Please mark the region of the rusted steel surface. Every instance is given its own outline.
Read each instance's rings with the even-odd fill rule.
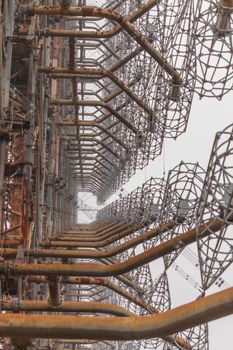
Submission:
[[[64,322],[64,316],[36,315],[18,315],[0,314],[0,332],[1,336],[12,337],[12,336],[40,338],[62,338],[73,339],[77,338],[77,333],[81,337],[87,339],[118,340],[129,340],[150,338],[166,336],[195,326],[202,323],[211,321],[230,314],[233,312],[233,288],[228,289],[199,299],[195,301],[162,313],[148,316],[144,316],[119,318],[115,317],[111,318],[111,323],[108,318],[66,316],[66,322]]]
[[[61,282],[65,284],[84,285],[98,285],[103,286],[115,292],[120,295],[139,306],[150,313],[154,313],[159,311],[158,310],[154,308],[154,306],[145,302],[141,297],[139,297],[126,289],[114,283],[110,280],[105,278],[89,277],[79,276],[81,277],[77,277],[73,278],[73,277],[61,279]],[[47,283],[48,279],[44,277],[40,277],[30,276],[26,278],[29,282],[40,283]],[[139,291],[140,293],[143,291]]]
[[[74,16],[89,16],[105,18],[118,23],[146,52],[154,58],[157,63],[161,65],[164,69],[172,78],[177,84],[181,84],[182,80],[179,74],[166,60],[150,43],[131,23],[130,21],[126,19],[115,11],[94,7],[71,7],[68,9],[64,9],[60,7],[56,6],[27,5],[21,5],[20,8],[23,12],[33,15],[37,14],[40,15],[51,15]]]
[[[87,238],[92,236],[93,238],[95,237],[99,237],[104,236],[109,233],[112,235],[128,228],[128,225],[125,223],[119,222],[115,222],[110,225],[108,225],[100,229],[90,231],[82,230],[76,230],[75,228],[64,233],[61,237],[64,236],[74,235],[74,237],[84,236]]]
[[[89,234],[97,234],[102,232],[107,231],[114,229],[115,226],[121,225],[123,224],[115,221],[105,221],[107,222],[102,221],[98,221],[94,224],[90,224],[90,226],[86,224],[81,225],[77,225],[66,232],[74,232],[78,234],[84,232],[82,233]]]
[[[71,73],[71,77],[96,77],[94,76],[101,77],[107,77],[111,80],[124,92],[142,108],[148,115],[150,117],[156,118],[154,113],[139,97],[135,95],[133,91],[125,84],[113,73],[109,70],[101,69],[93,69],[85,68],[81,69],[77,68],[73,69],[58,67],[38,67],[38,72],[45,73],[51,73],[54,78],[58,73],[57,77],[62,78],[69,78]]]
[[[112,230],[105,230],[99,233],[100,234],[87,235],[80,233],[80,235],[75,235],[77,234],[68,232],[58,237],[59,240],[70,240],[74,241],[72,242],[85,240],[85,242],[94,242],[101,241],[108,238],[116,236],[119,234],[129,234],[135,232],[139,229],[146,226],[146,223],[139,223],[131,226],[123,223],[124,224],[119,224],[114,226]]]
[[[49,28],[38,30],[36,31],[36,35],[53,36],[66,36],[71,36],[83,38],[110,38],[115,35],[119,34],[122,29],[123,28],[119,25],[114,28],[114,29],[106,31],[97,32],[91,31],[83,31],[63,30],[49,29]],[[127,18],[130,22],[134,22],[135,21],[156,5],[157,1],[158,0],[150,0],[142,6],[140,8]],[[21,34],[26,36],[27,31]]]
[[[54,106],[73,106],[77,105],[79,106],[102,107],[109,111],[109,113],[115,117],[134,133],[136,134],[137,133],[137,129],[126,119],[116,110],[113,107],[106,103],[102,101],[96,100],[81,100],[77,102],[76,102],[72,100],[60,99],[56,99],[58,100],[53,100],[49,103]]]
[[[100,248],[115,242],[120,239],[127,236],[132,233],[146,226],[146,223],[135,224],[134,226],[112,236],[110,232],[109,236],[103,239],[98,239],[93,242],[91,240],[90,242],[86,241],[77,241],[79,242],[72,241],[52,240],[44,241],[40,242],[40,246],[43,247],[52,247],[50,246],[57,247],[70,247],[74,248],[77,247],[81,247]]]
[[[79,224],[79,212],[94,216],[91,212],[97,210],[81,199],[82,193],[89,192],[97,197],[97,203],[102,204],[134,174],[161,153],[165,137],[178,137],[186,128],[194,91],[200,89],[201,79],[208,83],[207,73],[200,78],[199,67],[203,68],[203,51],[194,45],[199,42],[207,48],[213,31],[216,44],[207,53],[222,61],[222,51],[228,56],[230,44],[224,49],[229,33],[232,0],[221,1],[211,12],[211,18],[216,19],[213,29],[203,36],[203,25],[209,10],[202,11],[202,0],[198,9],[181,2],[170,3],[166,8],[158,0],[140,1],[121,0],[101,2],[102,7],[86,6],[87,1],[58,0],[45,2],[37,1],[32,3],[28,1],[0,0],[0,121],[0,228],[2,235],[0,242],[0,292],[1,296],[0,337],[11,337],[11,346],[18,349],[50,347],[55,350],[64,349],[86,343],[86,348],[123,350],[128,346],[123,341],[138,340],[137,347],[147,350],[160,348],[205,349],[208,345],[208,326],[200,324],[233,313],[233,288],[172,309],[169,281],[169,269],[184,247],[197,241],[201,276],[201,285],[195,285],[202,296],[208,293],[207,286],[214,282],[232,262],[230,227],[232,223],[232,187],[228,180],[232,178],[232,167],[227,164],[228,157],[232,155],[232,127],[225,131],[223,144],[215,143],[207,174],[198,164],[184,163],[169,171],[167,179],[152,178],[126,196],[124,189],[117,200],[98,211],[97,220],[89,224]],[[156,260],[163,259],[164,272],[156,279]],[[209,69],[214,70],[211,94],[216,90],[214,79],[218,68],[213,66],[210,59]],[[222,92],[232,77],[226,73]],[[8,350],[9,346],[2,340],[4,349]],[[183,331],[181,338],[173,334]],[[116,317],[104,317],[98,314],[106,314]],[[216,54],[217,47],[222,47],[221,52]],[[86,312],[89,317],[78,315]]]
[[[86,264],[83,263],[70,265],[64,264],[42,264],[38,265],[34,264],[12,265],[7,264],[7,263],[0,265],[0,273],[4,274],[7,270],[12,275],[16,276],[19,275],[43,275],[52,276],[56,275],[63,276],[100,276],[98,277],[114,276],[126,273],[143,265],[160,258],[176,250],[178,245],[186,246],[196,241],[196,228],[191,230],[178,236],[131,258],[123,262],[110,265]],[[200,230],[200,236],[204,237],[209,235],[214,232],[216,232],[222,227],[222,220],[216,219],[208,223],[208,228],[205,223],[202,226],[202,230]]]
[[[35,312],[69,312],[92,313],[96,313],[107,314],[115,316],[127,317],[131,317],[135,316],[133,313],[119,306],[105,303],[93,302],[65,302],[61,305],[53,306],[46,302],[42,301],[21,301],[17,303],[17,307],[10,302],[2,302],[2,310],[9,311],[20,312],[18,311]],[[186,349],[190,349],[190,344],[182,339],[181,337],[169,336],[164,336],[165,340],[172,344],[175,342],[182,346]]]
[[[126,242],[109,249],[99,251],[87,250],[73,250],[75,249],[69,250],[49,249],[29,250],[28,253],[29,256],[61,258],[65,257],[76,258],[97,259],[111,257],[124,251],[136,246],[141,243],[145,242],[145,241],[153,238],[175,227],[177,224],[173,222],[170,222],[159,227],[145,232],[138,236],[129,240]],[[17,250],[4,248],[5,249],[0,249],[0,253],[3,257],[7,257],[7,258],[16,256]],[[51,246],[54,244],[51,242]],[[56,246],[55,242],[54,246]]]
[[[99,313],[112,315],[119,316],[134,316],[134,314],[126,309],[123,308],[117,305],[108,304],[100,302],[64,302],[61,304],[52,304],[49,299],[49,302],[36,300],[38,301],[19,301],[16,307],[12,302],[2,302],[1,307],[2,305],[2,310],[9,311],[14,311],[21,312],[19,311],[34,312],[64,312],[69,313],[67,312],[93,313]]]

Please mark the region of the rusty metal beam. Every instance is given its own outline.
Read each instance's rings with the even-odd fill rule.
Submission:
[[[117,305],[97,302],[65,302],[59,306],[51,306],[48,302],[40,301],[19,301],[16,306],[13,302],[3,301],[1,304],[2,310],[18,312],[22,311],[31,312],[68,312],[91,313],[91,314],[96,313],[107,314],[116,316],[121,317],[132,317],[137,315],[124,308]],[[182,338],[173,336],[165,336],[164,339],[165,340],[172,344],[175,342],[186,349],[192,349],[189,343],[184,341]]]
[[[80,101],[76,102],[73,100],[59,99],[55,99],[50,101],[51,106],[52,105],[59,106],[74,106],[77,104],[78,106],[91,107],[101,107],[109,111],[110,114],[114,116],[136,135],[137,133],[137,129],[127,120],[114,109],[113,107],[106,103],[102,101],[94,100],[78,100]]]
[[[222,291],[202,298],[162,313],[147,316],[127,317],[122,318],[116,317],[112,317],[110,322],[109,317],[92,317],[66,316],[66,322],[64,322],[64,316],[35,315],[0,314],[0,337],[39,338],[51,338],[76,339],[78,334],[80,338],[88,339],[109,340],[129,340],[144,339],[167,336],[201,324],[229,315],[233,313],[233,287]]]
[[[74,243],[89,242],[98,242],[105,239],[116,236],[117,240],[124,237],[121,235],[128,235],[139,230],[140,229],[147,226],[149,222],[143,222],[135,223],[134,225],[130,226],[125,223],[124,225],[122,224],[117,228],[113,231],[108,231],[101,233],[97,236],[98,235],[89,235],[85,237],[85,235],[73,235],[67,234],[59,236],[58,238],[54,237],[53,240],[66,241],[64,242],[71,241]],[[136,237],[131,240],[134,241],[147,240],[155,236],[160,233],[166,232],[179,225],[173,221],[169,221],[158,226],[150,230],[140,234]],[[128,244],[129,241],[124,242]]]
[[[28,300],[20,300],[15,307],[14,301],[3,301],[1,304],[2,310],[9,311],[14,311],[21,312],[19,311],[34,312],[69,312],[92,313],[100,313],[113,315],[118,316],[133,316],[134,314],[128,310],[124,308],[117,305],[110,304],[97,302],[74,302],[70,301],[68,302],[64,302],[61,304],[52,304],[49,302],[37,300],[36,301]]]
[[[78,152],[80,157],[80,161],[81,181],[81,186],[84,187],[83,178],[84,169],[83,168],[81,147],[80,136],[80,128],[78,123],[79,121],[79,111],[78,102],[77,83],[77,79],[78,78],[74,77],[71,79],[72,85],[72,97],[73,99],[76,103],[74,108],[75,118],[75,123],[77,124],[76,129],[76,136],[78,144]],[[70,37],[69,42],[69,69],[73,69],[75,66],[75,39]],[[67,6],[63,7],[67,8]],[[67,1],[66,4],[67,5]]]
[[[118,138],[113,134],[105,127],[99,123],[98,122],[90,121],[77,121],[79,122],[64,120],[56,123],[54,124],[58,126],[63,126],[67,127],[74,126],[95,127],[101,130],[105,133],[117,143],[125,149],[127,150],[129,149],[128,146],[125,145],[123,141]]]
[[[107,77],[111,80],[136,103],[140,107],[148,114],[150,118],[156,118],[154,112],[151,108],[146,105],[129,87],[112,72],[110,70],[102,69],[79,68],[75,68],[71,69],[69,68],[55,67],[38,67],[37,71],[41,73],[47,73],[47,74],[51,73],[53,78],[56,74],[60,78],[65,78],[80,77],[78,76],[85,77],[92,77],[103,78]]]
[[[11,264],[7,262],[1,265],[0,266],[0,273],[4,275],[8,273],[13,276],[22,275],[35,275],[58,276],[95,276],[100,277],[115,276],[127,273],[134,269],[160,258],[176,250],[178,246],[185,246],[196,241],[196,228],[195,228],[187,232],[177,236],[161,244],[135,256],[125,261],[111,265],[89,264],[82,263],[69,265],[56,263],[57,264],[21,264],[23,265],[15,264]],[[211,233],[219,231],[222,226],[222,219],[213,219],[206,223],[201,225],[199,229],[200,237],[205,237],[211,234]]]
[[[92,31],[93,32],[87,31],[78,31],[68,30],[52,29],[48,28],[35,30],[35,35],[43,36],[68,37],[66,36],[71,37],[73,36],[77,38],[81,38],[85,39],[92,38],[94,39],[99,38],[110,38],[118,34],[122,29],[123,28],[119,25],[112,29],[112,30],[96,32]],[[149,0],[149,1],[128,17],[127,16],[128,21],[133,22],[140,18],[143,15],[151,9],[157,4],[157,0]],[[28,35],[28,31],[24,32],[22,31],[18,34],[23,35]],[[88,19],[85,15],[85,20],[89,20]]]
[[[21,11],[30,15],[49,15],[72,16],[78,16],[85,17],[85,16],[106,18],[119,24],[145,51],[172,77],[173,82],[179,85],[182,84],[182,80],[179,74],[175,68],[171,66],[163,56],[150,43],[146,37],[142,34],[133,26],[131,22],[118,13],[114,11],[96,7],[71,7],[67,9],[63,9],[62,7],[56,6],[30,5],[18,5]]]
[[[76,228],[75,228],[64,233],[64,235],[74,235],[78,237],[80,235],[86,235],[95,237],[99,237],[108,233],[110,233],[114,234],[119,232],[119,230],[127,229],[129,226],[128,224],[120,222],[114,221],[116,222],[107,223],[109,224],[104,227],[102,227],[99,229],[89,231],[85,230],[76,230]]]
[[[61,249],[63,250],[55,249],[46,249],[30,250],[26,253],[30,256],[39,257],[62,258],[69,258],[96,259],[107,258],[121,253],[129,249],[137,246],[137,245],[155,237],[162,233],[164,233],[171,229],[173,229],[177,224],[171,221],[171,222],[160,226],[154,229],[145,232],[140,235],[129,240],[121,244],[109,249],[99,251],[89,250],[79,250],[81,249],[76,250],[72,249],[73,250]],[[17,253],[17,249],[5,248],[0,248],[0,255],[6,258],[11,258],[15,257]]]
[[[137,223],[131,227],[128,228],[114,235],[109,234],[109,235],[102,240],[94,242],[90,242],[84,241],[85,242],[77,241],[79,242],[67,241],[63,241],[55,240],[51,239],[50,241],[44,241],[40,242],[40,246],[43,247],[73,247],[71,248],[79,247],[100,248],[106,246],[115,242],[142,228],[147,226],[147,222],[142,222],[144,223]]]
[[[97,220],[89,224],[77,224],[69,231],[75,231],[75,232],[83,230],[87,232],[97,232],[101,230],[109,228],[114,225],[116,224],[116,222],[107,220],[101,220],[97,219]]]
[[[115,283],[114,283],[110,280],[106,278],[88,277],[80,276],[82,277],[74,277],[76,278],[70,277],[61,279],[61,283],[79,285],[93,285],[102,286],[107,288],[111,290],[137,305],[151,313],[159,312],[158,311],[154,306],[146,302],[140,297]],[[44,277],[32,276],[26,278],[29,282],[40,283],[47,283],[48,279]],[[143,291],[139,291],[141,295],[141,293]]]
[[[108,220],[101,222],[94,225],[88,226],[90,225],[81,225],[81,227],[85,227],[85,233],[94,233],[96,234],[101,233],[106,231],[107,232],[116,228],[120,225],[122,225],[122,224],[116,221],[106,221]],[[74,232],[81,233],[83,230],[82,231],[78,229],[80,226],[80,224],[71,230],[67,232]],[[89,229],[90,228],[92,229]]]
[[[116,222],[111,226],[105,229],[99,231],[95,233],[91,232],[86,232],[78,231],[77,233],[72,231],[68,231],[58,237],[62,238],[61,239],[71,236],[75,239],[77,238],[79,241],[79,238],[84,239],[97,239],[97,240],[102,238],[103,239],[112,236],[121,232],[124,230],[129,229],[133,229],[132,228],[136,230],[138,229],[138,225],[137,223],[135,227],[131,226],[124,222]]]

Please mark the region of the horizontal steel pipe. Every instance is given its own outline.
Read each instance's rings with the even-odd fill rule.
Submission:
[[[102,101],[98,100],[80,100],[78,101],[62,99],[55,99],[50,101],[51,106],[52,105],[61,106],[75,106],[94,107],[101,107],[107,110],[112,115],[121,122],[129,129],[135,134],[137,134],[137,129],[126,119],[116,110],[110,105]]]
[[[104,31],[87,31],[73,30],[65,29],[67,30],[55,29],[51,29],[47,28],[43,29],[39,29],[35,31],[35,35],[43,36],[68,37],[96,39],[97,38],[110,38],[118,34],[122,29],[123,28],[119,25],[110,30]],[[135,21],[155,6],[157,2],[157,0],[150,0],[145,4],[143,5],[136,11],[128,17],[127,18],[130,22],[134,22]],[[18,34],[23,35],[28,35],[28,32],[21,32]]]
[[[56,237],[54,237],[54,240],[62,241],[66,241],[68,242],[70,241],[74,243],[78,242],[80,243],[84,242],[86,243],[91,242],[89,243],[100,242],[106,240],[109,238],[112,238],[124,235],[124,236],[137,231],[139,227],[141,228],[142,223],[139,223],[132,226],[127,225],[121,226],[112,231],[110,229],[108,232],[104,232],[97,235],[87,235],[89,236],[83,235],[77,235],[79,236],[68,234],[69,233]]]
[[[89,241],[88,243],[88,239],[83,241],[79,241],[75,242],[74,240],[72,241],[53,240],[45,241],[40,242],[40,246],[43,247],[71,247],[73,248],[78,247],[101,248],[108,245],[113,243],[129,235],[146,226],[148,224],[146,223],[141,223],[133,226],[119,233],[112,236],[108,235],[105,239],[101,240]]]
[[[172,77],[173,81],[177,84],[181,84],[182,80],[177,70],[169,63],[166,60],[160,53],[160,52],[155,49],[153,45],[151,45],[147,38],[142,34],[133,26],[131,22],[122,16],[118,13],[114,11],[102,8],[94,7],[71,7],[67,9],[58,6],[28,5],[19,5],[19,8],[30,15],[48,15],[71,16],[78,16],[85,17],[85,16],[106,18],[110,20],[119,24],[148,54]]]
[[[144,339],[167,336],[204,323],[229,315],[233,313],[233,287],[229,289],[207,296],[165,312],[148,316],[126,317],[121,318],[112,316],[111,320],[107,317],[94,317],[64,316],[36,315],[0,314],[0,337],[14,337],[74,339],[79,338],[87,339],[110,340],[131,340]]]
[[[74,68],[52,67],[38,67],[37,71],[43,73],[50,73],[54,75],[57,74],[59,78],[69,78],[69,74],[71,74],[71,77],[77,76],[77,77],[81,76],[88,77],[96,76],[100,78],[102,78],[106,77],[113,81],[120,89],[124,92],[135,102],[151,117],[155,118],[154,112],[144,103],[142,99],[141,99],[136,95],[134,93],[129,87],[112,72],[110,70],[102,69],[79,68]]]
[[[134,269],[144,265],[162,257],[176,250],[178,246],[183,247],[196,241],[196,228],[193,229],[146,251],[122,262],[110,265],[104,265],[83,263],[68,265],[70,264],[61,264],[57,263],[51,264],[46,263],[36,264],[14,264],[4,263],[0,264],[0,274],[8,274],[12,276],[25,275],[35,275],[58,276],[93,276],[100,277],[115,276],[127,273]],[[217,232],[222,226],[222,220],[218,219],[214,219],[209,221],[209,222],[200,226],[200,237],[204,237],[210,235],[213,231]],[[208,225],[208,228],[205,226]]]
[[[94,231],[90,232],[80,231],[76,233],[75,230],[72,230],[68,231],[62,235],[61,236],[61,237],[65,237],[68,235],[73,235],[78,238],[81,235],[83,235],[88,238],[91,237],[100,237],[110,233],[113,234],[118,233],[123,230],[125,230],[130,227],[130,226],[124,223],[115,223],[115,224],[111,226],[106,228],[107,229],[100,230],[93,232]]]
[[[61,312],[63,313],[68,312],[91,313],[91,314],[96,313],[106,314],[123,317],[129,317],[135,316],[135,314],[124,308],[117,305],[99,302],[65,302],[61,305],[56,307],[52,307],[48,302],[40,301],[19,301],[16,306],[13,302],[3,301],[1,304],[2,310],[6,311],[21,312],[19,311],[28,312]],[[174,335],[169,335],[162,338],[172,344],[177,344],[187,349],[191,349],[191,345],[182,339],[183,338],[172,336]]]
[[[178,224],[172,221],[162,225],[158,227],[145,232],[141,234],[136,237],[131,239],[124,243],[116,246],[112,248],[99,251],[89,250],[83,250],[51,249],[46,249],[30,250],[26,253],[30,256],[39,257],[62,258],[67,258],[98,259],[111,257],[122,252],[134,247],[141,243],[142,243],[157,236],[162,233],[164,233],[173,228]],[[15,257],[17,253],[17,249],[5,248],[0,248],[0,255],[6,258],[11,258]]]
[[[71,230],[67,231],[68,232],[74,233],[85,232],[83,233],[97,234],[106,230],[110,230],[114,228],[116,226],[121,225],[121,223],[112,221],[110,222],[104,222],[101,224],[92,225],[86,224],[80,225],[80,224],[72,228]]]
[[[76,302],[68,301],[70,302],[65,302],[61,305],[52,305],[48,302],[44,301],[33,301],[18,301],[16,305],[10,301],[9,302],[5,301],[1,301],[1,306],[2,310],[18,312],[22,311],[31,312],[69,312],[92,313],[100,313],[118,316],[134,316],[134,314],[128,310],[121,307],[117,305],[110,304],[97,302]]]
[[[82,277],[69,278],[65,278],[61,280],[61,283],[67,284],[88,285],[92,284],[93,285],[102,286],[107,288],[111,290],[132,302],[139,306],[150,313],[156,313],[159,311],[153,307],[151,304],[146,303],[141,297],[139,297],[131,292],[115,283],[114,284],[111,280],[104,278],[88,277],[80,276]],[[29,282],[40,283],[46,283],[48,282],[47,278],[43,277],[39,277],[31,276],[26,278]],[[141,289],[140,293],[144,292]]]

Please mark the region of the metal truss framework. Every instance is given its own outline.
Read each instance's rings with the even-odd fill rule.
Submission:
[[[5,349],[48,349],[59,350],[118,349],[163,350],[188,349],[208,350],[208,322],[232,313],[233,297],[232,288],[206,296],[214,283],[222,283],[222,275],[232,262],[233,182],[232,154],[233,125],[216,135],[207,171],[198,164],[182,162],[169,171],[167,178],[151,178],[140,187],[98,211],[96,220],[89,224],[79,224],[77,214],[81,210],[92,218],[93,208],[77,197],[80,192],[94,193],[100,205],[138,170],[143,168],[160,154],[165,138],[176,138],[186,130],[194,94],[221,99],[224,94],[232,90],[232,0],[141,1],[133,0],[99,1],[83,0],[46,0],[42,1],[0,0],[0,256],[0,286],[1,292],[0,335]],[[194,285],[198,292],[198,299],[173,309],[170,276],[172,268],[182,254],[190,255],[188,245],[196,245],[198,251],[195,266],[200,272],[201,282]],[[160,273],[155,274],[155,264],[161,264]]]

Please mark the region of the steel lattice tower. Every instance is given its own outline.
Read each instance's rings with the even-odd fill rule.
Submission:
[[[233,313],[233,287],[228,288],[222,275],[233,262],[232,224],[233,220],[233,125],[217,133],[206,170],[199,163],[181,162],[162,178],[152,177],[141,186],[104,206],[105,202],[140,169],[144,168],[161,154],[166,139],[176,139],[186,131],[194,95],[221,100],[226,93],[232,93],[233,72],[232,67],[232,24],[233,0],[116,0],[112,1],[70,0],[0,0],[0,230],[1,234],[0,287],[1,308],[0,317],[0,338],[4,349],[103,350],[116,349],[165,350],[178,349],[209,350],[208,322]],[[172,297],[173,282],[171,276],[172,268],[193,285],[197,296],[194,301],[174,307]],[[79,198],[81,193],[88,193],[96,197],[100,210]],[[79,222],[78,214],[81,210],[93,221],[87,225]],[[186,258],[191,271],[187,273],[186,266],[180,266],[180,257]],[[212,294],[213,284],[224,289]],[[194,271],[201,275],[198,283],[192,276]]]

